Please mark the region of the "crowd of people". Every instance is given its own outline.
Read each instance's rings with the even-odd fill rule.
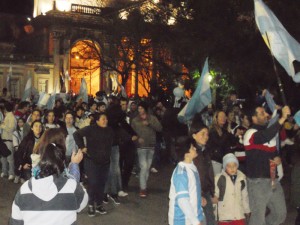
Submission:
[[[250,110],[244,111],[239,105],[236,93],[232,93],[223,108],[217,109],[211,104],[195,116],[187,125],[179,123],[176,116],[182,107],[172,107],[167,102],[125,98],[112,96],[108,97],[98,93],[95,98],[90,98],[89,102],[75,101],[66,106],[61,99],[56,99],[54,108],[49,110],[39,108],[29,102],[13,102],[3,98],[0,107],[1,137],[11,154],[1,157],[1,177],[17,183],[23,183],[14,200],[10,222],[12,224],[32,218],[31,214],[43,211],[50,211],[55,204],[59,210],[68,212],[65,214],[57,212],[66,224],[72,224],[76,219],[76,214],[88,205],[88,216],[92,217],[98,214],[106,214],[105,204],[111,201],[118,206],[120,203],[119,197],[126,197],[131,174],[138,173],[139,180],[139,197],[146,198],[151,192],[147,186],[150,172],[158,172],[162,163],[171,162],[176,166],[171,179],[169,211],[169,225],[180,225],[247,224],[282,224],[285,220],[287,212],[284,193],[280,181],[284,174],[282,168],[293,166],[292,176],[293,180],[291,194],[299,196],[299,162],[297,154],[299,139],[298,125],[293,121],[290,108],[286,106],[282,107],[280,117],[269,123],[270,117],[269,108],[261,102]],[[24,203],[29,195],[37,196],[36,202]],[[34,208],[42,201],[46,201],[50,204],[40,209]],[[59,208],[62,201],[71,201],[65,208]],[[293,198],[295,206],[300,206],[300,197]],[[66,195],[65,189],[69,191],[73,195]]]

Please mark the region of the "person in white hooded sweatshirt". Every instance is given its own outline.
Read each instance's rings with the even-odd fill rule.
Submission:
[[[8,225],[42,225],[76,225],[77,217],[77,212],[79,212],[86,207],[88,200],[88,195],[84,188],[76,180],[67,177],[65,166],[65,151],[63,147],[57,144],[52,143],[47,145],[45,151],[41,153],[41,159],[39,163],[40,171],[33,177],[22,185],[15,197],[12,207],[12,214]],[[77,154],[73,153],[71,160],[72,163],[79,163],[82,159],[83,156],[80,150]]]

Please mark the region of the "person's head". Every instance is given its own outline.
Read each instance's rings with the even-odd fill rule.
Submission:
[[[227,119],[226,115],[224,111],[216,111],[213,117],[213,124],[219,127],[223,127],[225,124]]]
[[[205,146],[209,138],[209,132],[207,126],[206,126],[201,122],[203,121],[197,120],[193,120],[192,124],[191,125],[189,133],[191,138],[193,138],[198,145]]]
[[[23,118],[19,118],[17,121],[17,130],[20,131],[23,127],[25,123],[25,120]]]
[[[81,105],[81,107],[85,110],[83,111],[89,110],[87,108],[88,106],[86,102],[82,102]]]
[[[32,133],[33,131],[34,136],[39,137],[40,137],[43,131],[43,126],[41,121],[40,120],[36,120],[32,122],[31,127]]]
[[[239,168],[239,163],[235,155],[231,153],[226,154],[223,158],[223,168],[226,173],[230,175],[235,175],[237,174],[238,166]]]
[[[31,120],[31,121],[40,120],[41,118],[41,111],[39,109],[35,109],[32,111]]]
[[[230,122],[234,122],[235,120],[235,115],[234,111],[229,111],[227,114],[227,121]]]
[[[148,104],[144,101],[143,101],[139,103],[138,106],[138,111],[140,115],[143,114],[147,114],[148,108]]]
[[[241,125],[247,128],[250,127],[251,123],[250,124],[249,116],[248,115],[243,113],[241,116]]]
[[[194,139],[190,138],[187,138],[186,140],[181,143],[177,151],[178,160],[181,161],[190,161],[190,162],[197,157],[197,151],[195,146],[195,142]]]
[[[48,110],[45,115],[45,122],[49,124],[53,124],[55,120],[55,115],[53,110]]]
[[[18,110],[24,113],[26,113],[29,109],[29,102],[25,101],[21,101],[23,102],[20,102],[18,106]]]
[[[72,127],[74,122],[74,118],[73,113],[69,111],[70,112],[66,112],[65,117],[66,128],[67,127]]]
[[[64,148],[66,148],[66,142],[67,133],[65,129],[59,128],[53,128],[45,131],[41,137],[38,143],[35,147],[33,151],[34,153],[43,154],[44,150],[45,152],[45,148],[49,143],[53,143],[58,144]]]
[[[8,112],[12,112],[14,108],[13,104],[9,102],[6,102],[4,106],[5,107],[5,111]]]
[[[126,112],[128,107],[128,102],[126,98],[122,97],[120,99],[120,104],[122,111]]]
[[[110,98],[109,105],[120,105],[120,103],[119,99],[115,96],[111,95]]]
[[[130,107],[130,111],[134,112],[135,111],[137,110],[137,106],[136,102],[132,101],[134,102],[131,102]]]
[[[107,94],[103,91],[100,91],[96,92],[96,99],[100,101],[102,101],[106,95]]]
[[[105,112],[106,110],[106,104],[104,102],[100,102],[97,104],[97,108],[98,112]]]
[[[95,120],[97,125],[100,127],[104,128],[107,127],[108,121],[108,119],[106,113],[96,113],[94,117]]]
[[[55,107],[57,108],[61,106],[62,104],[62,100],[61,99],[57,99],[56,101],[55,99]]]
[[[96,102],[92,102],[89,104],[89,108],[91,112],[95,112],[97,108],[97,103]]]
[[[252,123],[258,125],[266,125],[268,123],[269,115],[265,110],[263,107],[256,107],[251,113]]]
[[[76,116],[81,117],[83,116],[84,112],[84,108],[80,106],[81,107],[77,107],[75,111],[76,112]]]
[[[159,101],[156,103],[156,107],[162,110],[164,107],[163,103],[161,102],[163,101]]]
[[[64,171],[65,167],[65,158],[66,160],[65,152],[66,152],[64,147],[59,144],[54,143],[50,143],[45,146],[45,150],[41,153],[40,152],[41,159],[39,163],[40,171],[38,175],[39,178],[44,178],[52,175],[57,176],[58,176]]]
[[[233,92],[230,92],[229,99],[230,101],[235,102],[237,99],[237,93],[235,91],[231,91]]]

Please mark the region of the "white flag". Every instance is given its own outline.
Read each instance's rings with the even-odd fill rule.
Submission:
[[[87,84],[84,78],[82,78],[81,83],[79,94],[77,98],[77,102],[80,99],[82,99],[82,101],[88,103]]]
[[[300,62],[300,46],[298,42],[290,35],[273,13],[261,0],[254,0],[255,4],[255,17],[256,23],[262,35],[265,42],[272,53],[277,60],[291,77],[293,78],[294,82],[300,83],[300,72],[295,71],[294,64],[292,64],[296,61]]]

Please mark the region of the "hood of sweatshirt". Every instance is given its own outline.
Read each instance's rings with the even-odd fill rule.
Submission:
[[[58,179],[52,176],[48,176],[48,177],[38,179],[34,178],[31,179],[31,188],[29,182],[29,186],[31,189],[33,194],[39,198],[45,201],[49,201],[53,199],[58,193],[59,192],[59,188],[54,181],[54,179]]]

